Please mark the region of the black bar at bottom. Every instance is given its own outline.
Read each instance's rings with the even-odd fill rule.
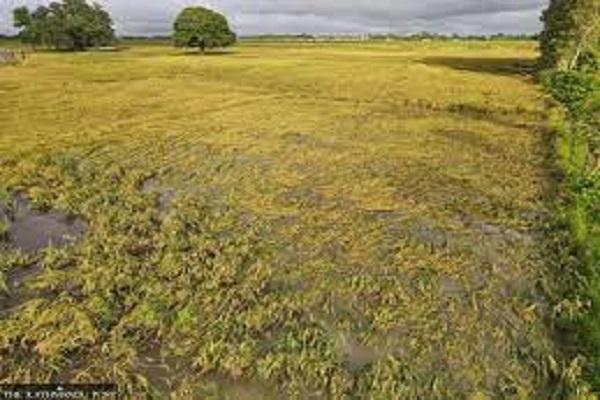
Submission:
[[[118,400],[118,386],[115,384],[0,384],[0,400],[76,400],[80,399],[85,400]]]

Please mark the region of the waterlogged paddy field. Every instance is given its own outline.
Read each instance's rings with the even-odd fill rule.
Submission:
[[[61,248],[19,250],[6,217],[0,263],[4,292],[0,312],[0,381],[115,381],[132,398],[232,399],[547,399],[554,391],[561,362],[548,327],[552,281],[542,230],[546,216],[545,202],[552,185],[544,100],[527,72],[536,56],[534,43],[429,43],[387,44],[243,44],[230,53],[205,56],[185,54],[165,46],[134,46],[118,53],[36,53],[21,67],[0,67],[0,183],[7,216],[13,203],[29,199],[43,222],[45,213],[78,215],[85,232]]]

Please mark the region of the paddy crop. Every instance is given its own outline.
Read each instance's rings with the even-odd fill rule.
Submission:
[[[536,55],[534,43],[420,42],[413,43],[293,44],[244,43],[230,52],[201,56],[161,46],[134,46],[114,53],[36,53],[19,66],[0,66],[0,194],[25,196],[39,211],[78,216],[86,227],[83,236],[61,247],[47,247],[31,254],[18,250],[4,234],[0,261],[5,300],[0,301],[0,381],[116,381],[128,398],[235,399],[530,399],[558,397],[576,380],[577,365],[562,357],[553,340],[551,323],[555,279],[544,229],[548,216],[547,202],[554,185],[551,139],[543,96],[529,74]]]

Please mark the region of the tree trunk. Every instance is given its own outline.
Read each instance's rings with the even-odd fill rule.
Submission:
[[[582,51],[582,44],[580,43],[577,48],[576,51],[569,64],[569,70],[575,70],[577,67],[579,63],[579,59],[581,55]]]

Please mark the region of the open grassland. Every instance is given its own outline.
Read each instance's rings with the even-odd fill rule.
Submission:
[[[543,97],[527,74],[536,55],[534,43],[364,43],[360,44],[243,44],[230,53],[199,56],[160,46],[134,46],[118,53],[37,53],[19,67],[0,66],[0,192],[24,194],[40,208],[63,209],[85,219],[87,231],[79,243],[27,255],[5,246],[0,262],[7,291],[21,275],[19,294],[4,302],[0,324],[0,381],[117,381],[134,399],[153,392],[156,398],[209,399],[549,399],[576,371],[565,370],[549,329],[553,278],[543,233],[548,195],[552,188],[549,139]],[[36,273],[18,273],[34,263]]]

